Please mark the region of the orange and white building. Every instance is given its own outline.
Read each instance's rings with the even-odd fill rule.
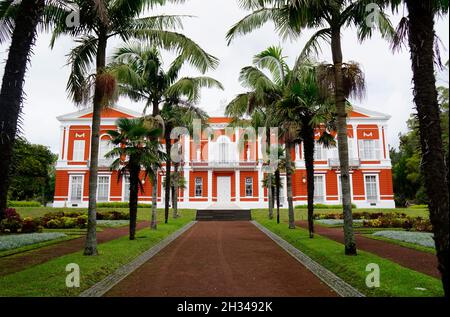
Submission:
[[[179,169],[186,181],[186,188],[179,190],[179,208],[206,208],[215,204],[231,204],[244,208],[265,208],[267,204],[267,191],[262,184],[264,176],[262,158],[261,138],[256,138],[255,144],[246,144],[243,151],[238,151],[238,142],[244,130],[234,127],[231,134],[226,129],[230,122],[230,118],[210,118],[210,136],[202,136],[200,142],[196,143],[188,136],[182,138],[180,142],[183,158]],[[394,208],[391,164],[386,136],[387,123],[391,116],[355,107],[348,117],[349,157],[351,171],[351,182],[352,202],[360,208]],[[56,166],[56,181],[54,201],[54,207],[86,207],[88,203],[88,187],[92,108],[58,117],[61,124],[61,154]],[[115,122],[118,118],[127,118],[140,117],[139,113],[120,107],[113,107],[102,112],[97,196],[99,202],[126,202],[129,197],[129,182],[126,176],[119,178],[117,172],[109,169],[111,161],[103,157],[111,148],[106,131],[116,129]],[[323,204],[339,204],[341,200],[339,162],[337,148],[327,149],[317,143],[315,157],[315,202]],[[306,204],[307,195],[305,163],[303,159],[302,145],[300,144],[291,152],[295,165],[295,172],[293,176],[293,199],[295,205]],[[139,203],[151,203],[152,184],[142,171],[144,190],[139,193]],[[163,207],[164,197],[163,183],[165,172],[164,167],[158,177],[158,206]],[[281,195],[281,203],[286,206],[286,196],[285,175],[282,174],[283,189]],[[320,138],[320,131],[316,131],[316,138]]]

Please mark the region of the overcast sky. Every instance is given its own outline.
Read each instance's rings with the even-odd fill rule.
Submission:
[[[207,51],[220,59],[220,66],[207,74],[217,79],[224,85],[226,91],[212,90],[203,90],[200,106],[212,116],[223,115],[224,105],[237,94],[244,91],[238,81],[239,70],[244,66],[250,65],[254,55],[272,45],[282,45],[291,65],[313,32],[305,32],[302,37],[294,42],[288,41],[282,42],[275,33],[271,24],[247,36],[238,38],[228,47],[225,38],[226,30],[248,13],[239,8],[236,0],[191,0],[183,5],[168,5],[153,11],[149,14],[184,14],[197,16],[186,20],[183,32],[198,43]],[[361,107],[390,114],[392,118],[389,123],[388,139],[391,146],[398,146],[398,133],[406,131],[406,121],[413,110],[410,60],[408,51],[392,54],[387,43],[377,35],[364,43],[358,44],[354,30],[346,30],[343,34],[343,54],[346,61],[353,60],[360,63],[366,75],[367,95],[365,99],[357,103]],[[53,50],[49,48],[49,34],[40,34],[38,39],[27,75],[25,88],[26,96],[23,112],[23,133],[29,141],[49,146],[53,152],[59,153],[59,123],[56,116],[76,111],[75,107],[67,97],[65,90],[69,69],[66,65],[66,55],[74,44],[70,38],[60,38]],[[442,61],[448,61],[449,21],[447,16],[437,22],[436,30],[445,48],[441,49]],[[144,104],[137,104],[127,99],[120,99],[118,105],[141,112]],[[330,48],[324,42],[322,54],[317,58],[321,61],[331,61]],[[108,48],[109,53],[121,45],[120,41],[110,41]],[[0,60],[5,61],[8,45],[1,45]],[[194,73],[187,67],[183,73],[191,76],[200,75]],[[171,54],[165,54],[168,66],[172,60]],[[397,22],[400,17],[393,17],[393,21]],[[0,75],[4,75],[2,66]]]

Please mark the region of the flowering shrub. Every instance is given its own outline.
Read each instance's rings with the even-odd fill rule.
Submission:
[[[24,218],[22,222],[21,233],[28,233],[41,232],[43,227],[41,226],[39,221],[34,219],[30,217]]]
[[[60,211],[58,212],[48,213],[43,216],[40,220],[41,225],[46,228],[53,229],[57,229],[86,228],[88,219],[88,217],[86,213],[75,211]],[[117,211],[109,211],[105,212],[97,212],[97,220],[129,220],[129,214]]]

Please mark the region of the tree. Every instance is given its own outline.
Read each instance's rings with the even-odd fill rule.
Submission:
[[[51,152],[48,148],[42,145],[32,144],[22,138],[18,138],[14,145],[11,174],[11,183],[8,195],[9,199],[14,200],[39,200],[44,206],[48,201],[52,201],[54,193],[54,186],[51,185],[54,180],[54,164],[57,160],[57,156]]]
[[[116,74],[120,84],[120,93],[136,101],[143,101],[147,104],[144,109],[144,115],[148,108],[152,108],[152,116],[156,117],[161,115],[165,125],[164,138],[167,156],[165,169],[167,181],[165,185],[165,223],[168,223],[170,195],[171,158],[170,154],[172,144],[171,135],[172,129],[180,123],[185,123],[179,116],[189,115],[186,111],[199,112],[192,106],[199,101],[201,88],[215,88],[223,89],[222,85],[213,78],[203,76],[199,77],[179,77],[182,66],[188,61],[200,71],[205,70],[190,61],[184,54],[178,55],[166,72],[164,67],[160,51],[152,46],[140,43],[132,43],[121,48],[114,54],[114,62],[111,66],[112,71]]]
[[[3,43],[10,38],[11,42],[5,67],[0,95],[0,220],[3,219],[3,215],[7,205],[7,195],[10,182],[10,174],[14,144],[16,137],[23,98],[23,88],[27,65],[36,36],[36,30],[44,10],[45,4],[45,0],[37,0],[21,1],[18,5],[11,0],[5,0],[0,2],[0,43]],[[11,18],[10,14],[15,10],[20,13]]]
[[[422,157],[421,163],[426,191],[429,199],[430,222],[432,223],[439,271],[441,272],[444,291],[448,298],[450,291],[449,262],[449,192],[443,188],[448,188],[448,169],[446,165],[443,147],[441,119],[438,97],[438,92],[436,88],[435,65],[441,66],[438,48],[437,38],[434,28],[435,18],[448,13],[449,7],[448,1],[432,0],[417,1],[411,0],[387,0],[379,2],[386,7],[390,6],[393,12],[397,12],[401,7],[406,6],[408,15],[402,18],[397,28],[396,34],[392,42],[393,49],[399,49],[406,41],[409,47],[413,77],[413,88],[414,102],[416,107]]]
[[[111,170],[118,170],[118,182],[125,175],[129,174],[130,180],[130,199],[129,203],[130,221],[130,227],[129,240],[135,240],[136,224],[137,220],[138,198],[139,190],[143,191],[144,189],[142,181],[140,177],[142,166],[146,171],[146,178],[154,165],[159,165],[165,156],[159,149],[159,142],[154,138],[162,132],[157,128],[148,129],[145,124],[143,118],[131,119],[123,118],[117,120],[116,124],[119,130],[110,130],[106,133],[111,137],[111,143],[115,145],[114,149],[107,153],[104,157],[115,159],[111,165]]]
[[[267,129],[274,126],[279,127],[280,120],[273,112],[277,102],[283,98],[283,94],[289,81],[290,70],[283,56],[281,48],[273,46],[254,56],[253,65],[245,67],[241,70],[239,79],[242,86],[248,89],[248,92],[237,95],[226,107],[225,114],[233,117],[236,124],[243,123],[246,116],[250,116],[252,126],[262,123]],[[293,201],[292,200],[292,173],[290,169],[287,169],[287,185],[289,212],[289,228],[295,228]],[[290,166],[290,156],[286,153],[286,165]],[[270,134],[266,136],[268,143],[270,139]],[[270,77],[265,74],[265,70],[269,73]],[[271,147],[276,145],[268,145],[267,150]],[[271,178],[267,179],[270,183]],[[288,140],[292,142],[295,140]]]
[[[181,34],[173,31],[182,27],[181,17],[166,15],[159,16],[139,17],[145,9],[151,8],[171,2],[183,2],[183,0],[139,0],[133,1],[111,0],[74,0],[73,3],[79,8],[80,24],[68,28],[64,18],[59,20],[53,33],[52,46],[60,35],[65,34],[75,37],[78,46],[72,49],[69,55],[69,65],[71,65],[71,72],[67,87],[69,94],[76,104],[81,105],[92,103],[93,107],[91,142],[91,155],[89,163],[89,197],[87,238],[84,253],[86,255],[97,255],[96,226],[96,203],[98,159],[99,135],[102,109],[109,106],[114,96],[114,90],[115,78],[107,72],[106,65],[107,45],[109,40],[115,36],[125,41],[132,39],[151,42],[154,46],[176,51],[193,64],[205,71],[217,65],[217,60],[205,52],[193,41]],[[89,74],[90,67],[95,64],[95,74]]]
[[[277,105],[277,113],[279,117],[297,127],[296,121],[299,123],[299,135],[303,143],[306,172],[307,185],[308,225],[310,239],[314,237],[314,224],[313,220],[314,206],[314,163],[315,141],[315,130],[318,129],[322,132],[318,142],[322,144],[326,147],[330,147],[335,145],[334,137],[329,132],[335,130],[335,111],[334,106],[330,101],[328,93],[323,94],[317,76],[317,66],[309,62],[300,59],[295,68],[297,72],[291,76],[291,83],[286,90],[284,97]]]
[[[382,10],[377,13],[377,18],[368,22],[368,12],[366,12],[367,5],[374,2],[370,0],[272,0],[262,1],[244,0],[240,2],[242,7],[253,12],[234,25],[227,34],[227,38],[230,43],[237,35],[247,34],[260,27],[268,21],[274,22],[276,30],[282,37],[298,37],[304,29],[320,28],[308,41],[301,55],[306,56],[313,52],[317,54],[320,49],[320,40],[324,40],[330,43],[333,58],[334,82],[334,100],[337,111],[338,150],[339,154],[343,202],[344,224],[345,255],[356,255],[356,245],[353,233],[353,225],[348,156],[346,99],[351,95],[358,97],[362,91],[356,86],[348,85],[344,82],[342,66],[343,58],[341,43],[341,30],[346,27],[355,26],[360,41],[372,36],[374,23],[381,32],[382,36],[389,36],[393,34],[391,24]]]

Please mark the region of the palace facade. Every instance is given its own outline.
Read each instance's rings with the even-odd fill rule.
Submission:
[[[179,169],[184,177],[186,186],[180,189],[178,195],[178,207],[193,209],[206,208],[215,204],[230,204],[245,208],[267,208],[267,190],[263,186],[264,173],[262,155],[261,138],[256,138],[254,143],[247,142],[243,151],[238,151],[238,141],[244,132],[238,128],[233,128],[233,133],[225,132],[230,122],[230,118],[209,118],[211,136],[203,136],[197,144],[188,136],[181,138],[182,158]],[[349,158],[350,165],[352,202],[359,208],[394,208],[391,164],[386,136],[387,123],[391,116],[365,109],[354,107],[348,118]],[[60,156],[56,166],[56,179],[54,207],[87,207],[92,109],[81,111],[57,117],[61,123]],[[139,113],[120,107],[114,107],[103,111],[101,125],[97,198],[99,202],[126,202],[129,198],[129,180],[127,176],[119,178],[117,171],[110,171],[111,160],[105,159],[104,155],[112,148],[106,131],[117,129],[115,122],[118,118],[127,118],[140,117]],[[341,204],[340,174],[337,148],[326,149],[317,142],[315,154],[315,202],[322,204]],[[303,158],[303,151],[301,143],[291,153],[295,166],[293,177],[293,199],[295,205],[306,204],[307,197],[305,164]],[[142,171],[143,189],[139,194],[139,203],[151,203],[152,184]],[[163,184],[165,176],[165,168],[158,174],[158,205],[162,208],[164,200]],[[281,204],[286,208],[286,176],[282,174]],[[320,131],[316,131],[316,140],[320,137]]]

